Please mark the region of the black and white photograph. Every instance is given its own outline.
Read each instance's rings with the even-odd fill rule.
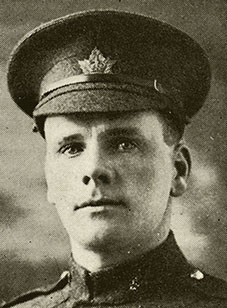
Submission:
[[[0,138],[1,142],[0,157],[1,174],[0,183],[0,308],[81,308],[85,307],[108,308],[227,308],[227,36],[227,0],[140,0],[0,0]]]

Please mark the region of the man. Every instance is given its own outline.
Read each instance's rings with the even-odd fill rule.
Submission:
[[[170,229],[171,199],[185,193],[191,164],[189,151],[182,139],[185,126],[204,103],[210,84],[210,70],[207,58],[200,46],[184,33],[166,24],[148,17],[123,12],[107,11],[92,11],[67,16],[43,25],[25,37],[14,50],[9,64],[8,79],[9,89],[13,99],[26,113],[34,118],[37,129],[46,140],[46,176],[49,202],[55,206],[69,235],[72,251],[72,259],[69,271],[53,286],[32,291],[14,300],[4,307],[227,307],[227,286],[225,282],[205,274],[188,263],[178,247]]]

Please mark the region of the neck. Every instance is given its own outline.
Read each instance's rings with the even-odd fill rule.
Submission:
[[[109,247],[105,247],[105,249],[93,249],[85,247],[79,244],[71,239],[72,256],[75,262],[90,272],[97,272],[114,266],[135,258],[139,255],[145,254],[147,252],[154,249],[160,245],[165,241],[168,236],[169,232],[169,227],[161,226],[162,227],[157,229],[144,243],[134,244],[128,245],[124,247],[117,247],[117,242],[115,246]]]

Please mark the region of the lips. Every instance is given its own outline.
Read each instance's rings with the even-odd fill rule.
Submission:
[[[111,199],[105,198],[101,198],[103,199],[95,200],[91,200],[87,202],[82,203],[80,206],[75,206],[74,210],[76,210],[88,207],[93,207],[106,206],[110,206],[117,207],[121,206],[125,207],[125,203],[123,201],[119,201]]]

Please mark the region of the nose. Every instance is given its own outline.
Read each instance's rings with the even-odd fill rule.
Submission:
[[[103,185],[103,184],[106,185],[111,184],[113,180],[112,172],[111,171],[104,168],[97,168],[91,173],[93,174],[88,175],[84,175],[82,181],[85,185],[89,185],[89,183],[93,180],[96,185],[96,186]]]
[[[86,165],[84,175],[83,173],[82,180],[83,184],[88,185],[92,182],[96,185],[94,186],[107,185],[112,184],[116,176],[116,172],[114,168],[110,164],[107,160],[105,156],[105,153],[100,154],[97,150],[91,153],[90,153],[89,157],[88,157]]]

